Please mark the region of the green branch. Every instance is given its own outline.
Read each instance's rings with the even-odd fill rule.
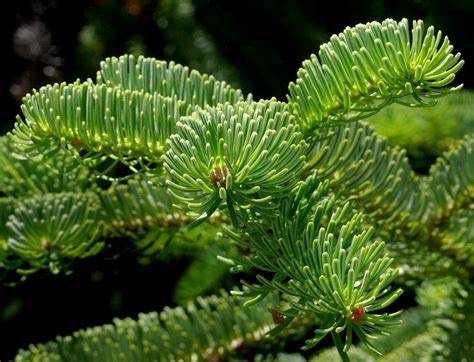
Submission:
[[[60,192],[79,192],[89,187],[93,184],[90,178],[90,174],[86,168],[79,166],[71,156],[64,152],[60,152],[49,158],[39,160],[35,163],[27,159],[24,154],[19,153],[15,148],[13,143],[6,137],[4,136],[0,138],[0,168],[2,171],[0,174],[0,195],[2,194],[13,197],[22,197],[35,195],[49,192],[53,193]]]
[[[281,306],[278,311],[290,321],[297,315],[313,314],[324,321],[313,337],[306,341],[305,349],[313,347],[329,333],[347,332],[343,348],[345,352],[350,348],[353,331],[367,345],[373,348],[370,341],[377,334],[386,333],[400,323],[396,320],[397,313],[375,313],[391,304],[401,293],[401,289],[391,290],[390,284],[397,275],[397,270],[391,267],[394,261],[383,252],[384,244],[378,241],[371,242],[372,230],[364,230],[359,213],[350,218],[349,205],[333,210],[336,198],[327,196],[327,183],[319,184],[314,177],[309,177],[296,193],[285,200],[278,216],[268,222],[254,220],[244,232],[228,232],[239,247],[247,251],[244,255],[238,256],[229,262],[234,265],[232,270],[236,272],[254,268],[259,272],[267,273],[257,275],[257,284],[242,283],[249,289],[236,293],[249,298],[247,305],[252,305],[275,290],[291,297],[286,306]]]
[[[386,234],[399,233],[403,232],[407,235],[413,234],[425,224],[421,221],[428,205],[427,196],[421,181],[414,173],[404,150],[397,147],[389,147],[386,139],[376,134],[370,126],[363,122],[355,122],[348,125],[343,125],[330,128],[320,133],[320,140],[315,141],[308,157],[309,167],[316,172],[316,177],[320,180],[329,179],[331,189],[354,203],[358,209],[364,212],[371,224],[377,226],[378,230]]]
[[[171,192],[177,199],[179,208],[190,212],[201,221],[206,219],[222,204],[226,204],[231,219],[237,226],[246,220],[246,210],[252,208],[268,214],[270,201],[284,197],[295,185],[303,168],[306,146],[293,117],[288,113],[284,104],[272,100],[249,103],[243,102],[232,106],[228,104],[195,112],[192,116],[183,118],[178,122],[176,134],[172,135],[167,143],[169,148],[163,158],[164,166],[170,177],[167,183]]]
[[[109,87],[115,87],[119,86],[124,89],[142,91],[152,94],[157,93],[164,97],[176,98],[184,103],[191,110],[227,103],[234,104],[245,99],[240,90],[234,89],[225,82],[218,81],[212,76],[201,74],[195,70],[191,70],[187,67],[173,62],[169,63],[151,58],[140,56],[136,58],[132,55],[125,55],[118,58],[108,58],[101,63],[101,68],[97,75],[97,84],[105,84]]]
[[[93,193],[82,194],[64,193],[62,194],[46,194],[27,199],[17,204],[5,225],[8,232],[8,248],[26,264],[17,270],[21,273],[30,273],[42,268],[48,268],[54,273],[60,272],[70,260],[78,257],[83,258],[99,253],[104,243],[98,243],[97,239],[100,235],[101,227],[97,197]]]
[[[309,135],[312,129],[363,119],[377,112],[389,104],[395,102],[412,106],[421,106],[433,103],[432,99],[442,96],[461,87],[452,88],[448,90],[440,89],[453,81],[456,73],[464,64],[459,53],[453,56],[449,40],[439,31],[436,35],[434,28],[430,27],[425,31],[423,21],[414,21],[410,31],[408,20],[404,19],[400,22],[388,19],[381,23],[375,22],[348,27],[341,34],[332,36],[330,41],[320,47],[319,58],[313,54],[310,60],[303,61],[303,66],[298,72],[298,79],[289,85],[289,103],[300,118],[305,133]]]
[[[140,314],[137,321],[128,318],[123,320],[115,319],[113,324],[77,331],[72,336],[57,337],[56,341],[40,345],[30,346],[28,350],[20,350],[14,361],[21,362],[43,360],[70,361],[115,361],[119,360],[130,361],[209,360],[223,358],[243,345],[266,339],[265,334],[272,326],[271,308],[279,301],[275,295],[267,297],[261,305],[250,308],[243,308],[240,299],[222,292],[220,296],[201,298],[185,307],[166,308],[160,313]]]

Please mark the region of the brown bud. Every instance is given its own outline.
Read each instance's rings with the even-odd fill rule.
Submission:
[[[215,186],[219,185],[221,187],[225,187],[226,183],[226,178],[228,173],[228,169],[224,166],[223,165],[219,165],[214,168],[209,175],[209,182]]]
[[[81,147],[81,143],[78,138],[74,137],[71,142],[71,145],[76,148],[80,148]]]
[[[283,315],[278,312],[274,307],[272,310],[272,318],[275,324],[280,324],[284,323],[285,319]]]
[[[362,307],[357,307],[351,310],[351,312],[350,319],[353,321],[359,321],[363,320],[365,313],[365,309]]]

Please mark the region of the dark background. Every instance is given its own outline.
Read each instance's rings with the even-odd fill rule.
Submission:
[[[141,0],[96,0],[74,1],[35,0],[10,2],[2,7],[2,24],[1,41],[4,70],[0,80],[0,97],[2,108],[0,135],[12,128],[22,97],[33,88],[49,83],[94,78],[101,59],[126,53],[141,54],[178,62],[225,80],[258,98],[276,97],[285,100],[288,83],[296,79],[296,73],[302,61],[318,50],[319,45],[329,40],[330,35],[361,22],[391,18],[421,19],[445,33],[467,62],[457,81],[473,88],[473,71],[474,48],[472,25],[474,18],[474,2],[470,0],[325,1],[323,9],[319,1],[221,1],[201,0],[169,1]],[[113,317],[135,317],[138,312],[158,310],[169,303],[174,281],[184,268],[187,260],[177,260],[169,264],[157,262],[145,267],[138,264],[131,253],[125,253],[120,259],[105,259],[101,257],[78,262],[73,276],[36,275],[16,288],[0,287],[0,359],[13,357],[17,349],[31,343],[44,342],[59,334],[68,334],[77,329],[110,322]]]

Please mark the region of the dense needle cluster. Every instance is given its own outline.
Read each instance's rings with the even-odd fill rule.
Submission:
[[[221,204],[225,204],[233,221],[238,225],[243,220],[247,220],[246,209],[268,210],[271,201],[282,197],[294,187],[303,168],[306,146],[295,120],[288,111],[285,104],[271,100],[258,102],[242,102],[235,105],[226,104],[213,108],[197,111],[191,116],[182,118],[177,124],[176,133],[170,136],[167,144],[169,148],[163,157],[164,165],[171,178],[167,182],[171,192],[179,202],[178,207],[191,211],[203,220],[210,216]]]
[[[295,82],[289,85],[288,103],[273,99],[256,101],[222,81],[174,63],[144,57],[124,56],[102,61],[96,80],[48,85],[23,98],[22,114],[8,138],[0,138],[0,273],[23,276],[47,268],[53,273],[70,272],[73,260],[99,254],[107,241],[117,236],[142,253],[142,260],[155,260],[163,251],[172,256],[193,248],[203,251],[177,285],[181,301],[208,292],[216,274],[216,254],[236,272],[248,272],[242,288],[220,297],[200,298],[186,308],[165,309],[161,314],[142,315],[137,322],[128,320],[89,330],[20,352],[17,361],[83,358],[145,360],[188,360],[225,358],[248,342],[256,342],[269,336],[304,335],[310,327],[315,331],[303,348],[309,349],[330,334],[342,359],[347,360],[354,333],[371,351],[384,352],[374,341],[381,335],[388,335],[400,325],[400,312],[388,313],[385,309],[403,292],[392,284],[399,274],[435,277],[447,269],[456,277],[470,275],[474,265],[473,228],[474,152],[472,136],[468,136],[434,165],[427,178],[415,175],[403,151],[392,147],[362,120],[394,102],[408,106],[434,105],[435,99],[462,87],[446,88],[464,63],[445,37],[415,20],[411,28],[406,18],[399,22],[390,19],[346,28],[321,47],[319,53],[304,62]],[[444,337],[449,334],[433,322],[426,328]],[[127,165],[130,174],[118,178],[119,164]],[[430,258],[412,250],[430,251]],[[113,182],[95,183],[98,176]],[[463,301],[463,317],[470,313]]]

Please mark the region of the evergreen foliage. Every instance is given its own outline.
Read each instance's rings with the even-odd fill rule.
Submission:
[[[77,167],[72,157],[64,152],[60,152],[53,157],[33,163],[28,161],[25,157],[17,153],[11,142],[3,135],[0,139],[0,167],[3,171],[0,175],[0,195],[8,195],[14,197],[21,197],[45,193],[72,192],[79,192],[91,186],[92,182],[88,170],[83,167]]]
[[[298,175],[303,167],[305,144],[294,120],[289,113],[284,111],[285,104],[270,101],[238,104],[234,107],[228,105],[194,113],[191,118],[183,118],[177,124],[177,133],[171,136],[168,144],[169,148],[163,159],[165,168],[171,176],[167,183],[172,194],[189,209],[199,215],[201,220],[207,218],[215,211],[222,201],[226,202],[231,219],[238,225],[237,212],[254,207],[262,212],[269,207],[268,202],[275,198],[281,198],[294,187],[298,179]],[[240,219],[245,220],[247,216],[241,215]]]
[[[319,59],[314,55],[303,63],[303,68],[299,69],[297,83],[290,83],[290,102],[302,119],[305,128],[313,129],[325,124],[345,122],[365,118],[377,112],[383,107],[393,102],[410,105],[424,105],[432,103],[432,99],[444,95],[446,90],[440,91],[439,87],[445,86],[452,82],[456,73],[463,65],[460,53],[452,54],[453,47],[440,31],[436,35],[433,26],[425,30],[422,21],[414,21],[410,33],[409,24],[406,19],[399,22],[388,19],[381,23],[375,22],[349,27],[342,33],[331,37],[331,41],[321,46],[319,53]]]
[[[361,122],[355,122],[345,126],[337,126],[321,133],[321,141],[316,143],[312,149],[309,164],[318,170],[318,176],[321,180],[330,179],[331,188],[353,201],[370,219],[374,226],[381,226],[382,231],[395,232],[400,232],[403,227],[415,227],[414,222],[419,220],[426,207],[426,198],[419,180],[411,168],[404,151],[397,147],[392,148],[388,146],[386,139],[376,134],[370,126]]]
[[[17,206],[6,222],[6,226],[9,234],[8,243],[8,249],[29,265],[25,268],[18,269],[18,272],[30,272],[46,266],[54,273],[58,273],[67,259],[72,259],[78,257],[83,258],[96,254],[103,245],[95,242],[100,231],[100,223],[97,223],[98,213],[94,205],[97,201],[93,194],[80,194],[66,193],[55,195],[49,194],[27,199]]]
[[[298,80],[290,84],[287,104],[273,99],[256,101],[221,81],[172,62],[168,63],[150,58],[127,56],[105,59],[95,81],[48,85],[26,96],[14,130],[0,140],[0,260],[4,284],[45,268],[54,273],[73,272],[75,260],[112,251],[119,242],[136,251],[142,263],[191,254],[193,261],[176,285],[174,301],[187,307],[166,308],[161,314],[153,313],[78,332],[19,352],[17,361],[58,360],[215,360],[238,357],[242,347],[271,344],[281,337],[280,349],[291,336],[307,342],[302,348],[310,351],[329,334],[336,346],[315,359],[338,355],[344,360],[372,360],[382,353],[390,359],[420,355],[421,348],[427,348],[425,358],[465,358],[472,350],[471,332],[456,340],[462,320],[472,321],[472,278],[474,258],[474,164],[473,135],[467,135],[434,164],[427,177],[415,174],[403,149],[394,147],[363,120],[392,103],[408,106],[428,106],[462,86],[447,87],[463,64],[459,54],[453,55],[448,38],[417,20],[410,29],[407,19],[398,22],[388,19],[381,23],[360,24],[334,36],[298,70]],[[402,314],[394,304],[404,288],[419,282],[417,306]],[[208,297],[227,278],[229,265],[232,273],[244,273],[243,289]],[[281,355],[264,348],[258,358],[302,360],[301,354]],[[359,344],[353,348],[353,334]]]
[[[267,338],[265,334],[272,324],[271,314],[266,310],[277,303],[277,296],[270,296],[259,306],[252,308],[242,308],[242,303],[223,292],[220,296],[213,296],[206,298],[199,298],[185,307],[167,308],[160,313],[155,312],[139,315],[138,320],[127,319],[121,320],[115,319],[113,324],[78,331],[73,336],[58,337],[57,341],[31,347],[29,351],[20,351],[15,361],[57,360],[76,361],[98,360],[103,361],[128,361],[209,360],[222,358],[240,346]]]
[[[348,352],[352,361],[374,361],[378,360],[389,361],[429,361],[433,360],[454,361],[471,360],[474,347],[472,343],[473,335],[471,328],[465,328],[472,320],[472,289],[467,290],[456,278],[448,277],[442,277],[432,280],[427,280],[417,288],[417,299],[419,306],[403,312],[401,316],[403,323],[400,328],[390,336],[384,336],[374,342],[375,346],[383,352],[383,356],[376,356],[365,348],[355,348]],[[334,360],[338,351],[334,348],[325,351],[312,358],[311,362]]]

